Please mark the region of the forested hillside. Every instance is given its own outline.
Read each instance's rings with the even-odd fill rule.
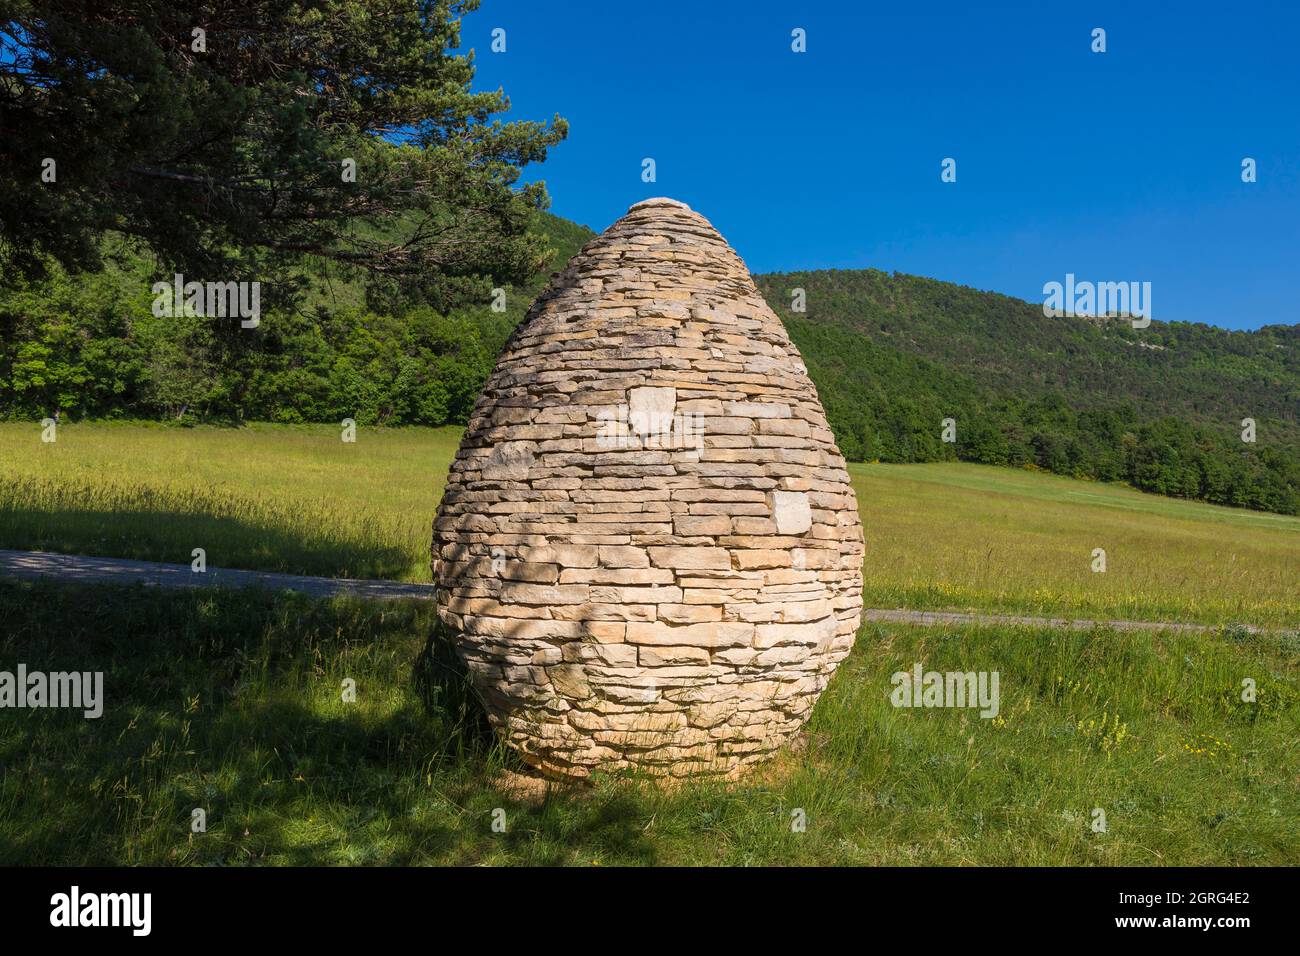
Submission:
[[[0,290],[0,417],[155,418],[181,422],[258,420],[285,423],[337,421],[348,416],[363,424],[463,424],[501,347],[549,276],[548,268],[523,288],[505,287],[504,311],[494,311],[491,285],[484,285],[476,298],[483,303],[442,313],[426,303],[413,304],[390,285],[368,286],[358,274],[318,260],[288,279],[301,284],[292,305],[279,290],[263,288],[264,313],[257,329],[240,329],[238,320],[152,315],[152,283],[165,276],[150,261],[119,240],[109,240],[104,272],[71,277],[54,267],[48,280]],[[543,212],[533,227],[555,251],[550,268],[559,269],[592,234],[588,229]]]
[[[798,344],[820,391],[841,448],[850,458],[889,461],[922,461],[951,458],[1006,465],[1033,465],[1072,476],[1127,481],[1145,491],[1288,513],[1300,513],[1300,325],[1274,325],[1252,332],[1233,332],[1209,326],[1155,321],[1146,329],[1134,329],[1128,321],[1045,317],[1041,305],[925,278],[867,270],[759,275],[759,286]],[[955,444],[942,442],[942,419],[955,419]],[[793,289],[804,289],[806,313],[791,312]],[[1255,421],[1255,442],[1242,441],[1242,419]]]
[[[844,453],[851,459],[911,462],[957,458],[1130,483],[1147,491],[1260,509],[1300,514],[1300,325],[1276,325],[1249,333],[1159,320],[1138,331],[1125,322],[1045,317],[1039,305],[930,279],[878,272],[830,270],[757,276],[759,286],[801,350]],[[336,265],[316,264],[296,276],[303,286],[294,306],[274,289],[258,329],[240,330],[236,322],[153,316],[151,285],[160,278],[152,261],[112,240],[105,272],[71,277],[56,269],[39,284],[12,280],[0,295],[0,417],[147,418],[179,422],[263,420],[287,423],[342,420],[381,425],[463,423],[503,343],[547,278],[542,274],[526,287],[506,289],[504,312],[491,309],[491,289],[481,289],[481,304],[444,313],[383,286],[368,287]],[[559,268],[592,234],[590,229],[541,213],[534,227],[555,251],[551,268]],[[791,312],[793,289],[805,290],[806,312]],[[1240,438],[1245,417],[1257,423],[1254,444]],[[943,419],[955,419],[955,443],[942,441]]]

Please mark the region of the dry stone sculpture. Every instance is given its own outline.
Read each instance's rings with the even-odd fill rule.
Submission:
[[[762,299],[743,263],[707,220],[677,201],[655,198],[636,204],[557,274],[508,342],[469,420],[435,523],[433,562],[440,618],[452,631],[492,722],[528,763],[551,775],[583,778],[595,770],[634,768],[659,775],[734,774],[771,753],[796,733],[853,641],[860,619],[863,540],[854,492],[806,368],[782,325]]]

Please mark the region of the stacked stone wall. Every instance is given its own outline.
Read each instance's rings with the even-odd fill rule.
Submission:
[[[796,733],[854,639],[861,612],[863,540],[855,496],[812,382],[782,325],[760,296],[744,264],[706,219],[676,201],[644,201],[584,248],[539,298],[504,350],[467,426],[435,523],[433,568],[442,620],[453,632],[494,725],[528,762],[551,774],[582,777],[598,769],[637,768],[659,774],[734,773],[771,753]]]

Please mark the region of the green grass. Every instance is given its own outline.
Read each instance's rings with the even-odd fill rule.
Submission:
[[[806,727],[805,746],[734,786],[696,782],[666,793],[625,780],[603,780],[589,790],[553,789],[540,802],[522,799],[502,782],[510,761],[487,737],[444,644],[435,641],[429,604],[330,602],[259,592],[182,592],[0,581],[0,667],[104,670],[107,703],[99,721],[66,711],[0,710],[0,864],[922,864],[1300,864],[1300,649],[1294,637],[1042,631],[1032,629],[867,627]],[[985,721],[969,711],[896,709],[889,704],[890,675],[919,661],[929,669],[999,671],[1001,717]],[[207,833],[191,833],[191,812],[207,810]],[[1246,676],[1258,683],[1256,703],[1239,700]],[[346,678],[356,680],[357,701],[344,704],[340,691]],[[1107,833],[1091,832],[1093,808],[1105,810]],[[495,808],[505,809],[506,833],[491,830]],[[806,832],[791,832],[796,809],[807,814]]]
[[[132,424],[62,425],[55,443],[41,443],[38,425],[0,423],[0,546],[187,563],[194,548],[204,548],[209,565],[293,573],[428,581],[432,520],[460,434],[459,428],[359,429],[356,443],[343,443],[339,427],[252,425],[242,428],[186,428]]]
[[[0,581],[0,669],[104,670],[107,708],[99,721],[65,711],[0,710],[0,863],[287,864],[523,863],[536,864],[1231,864],[1300,862],[1300,642],[1294,633],[1251,634],[1229,627],[1212,634],[1053,631],[1028,628],[866,626],[795,748],[734,786],[698,781],[668,793],[627,779],[602,779],[589,789],[552,788],[536,800],[511,789],[513,761],[491,738],[447,643],[437,639],[428,603],[323,602],[256,591],[176,592]],[[354,446],[328,427],[171,428],[130,424],[62,426],[57,444],[42,445],[35,425],[0,424],[0,545],[185,562],[201,546],[214,566],[427,581],[429,528],[459,434],[455,429],[362,429]],[[995,610],[1296,627],[1300,616],[1300,520],[1147,496],[1128,489],[1006,469],[942,464],[852,466],[867,537],[867,606]],[[894,709],[889,676],[918,662],[933,670],[998,671],[1002,713],[988,721],[969,711]],[[207,833],[190,832],[194,808],[207,810]],[[1107,572],[1090,571],[1095,547],[1107,550]],[[1245,677],[1259,687],[1254,704],[1239,699]],[[1095,807],[1106,812],[1107,833],[1090,829]],[[340,699],[346,678],[357,681],[356,703]],[[506,810],[506,832],[491,830],[494,809]],[[806,832],[791,831],[794,810],[806,813]]]
[[[868,606],[1014,611],[1111,619],[1119,618],[1227,624],[1238,623],[1293,629],[1300,625],[1300,518],[1227,508],[1145,494],[1123,486],[1081,481],[1040,472],[958,463],[912,465],[851,465],[866,535],[865,596]],[[1106,551],[1106,572],[1093,572],[1093,550]]]
[[[360,429],[356,444],[344,444],[336,427],[254,425],[242,429],[161,427],[132,424],[63,425],[57,443],[42,444],[35,424],[0,424],[0,546],[188,563],[195,547],[205,548],[209,565],[312,574],[429,581],[429,529],[460,434],[456,429]],[[991,610],[1296,628],[1300,620],[1300,518],[1173,500],[1121,487],[1026,471],[963,464],[851,465],[867,539],[865,596],[868,606]],[[1093,548],[1107,551],[1106,573],[1091,571]]]

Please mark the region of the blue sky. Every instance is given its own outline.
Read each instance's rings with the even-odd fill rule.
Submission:
[[[641,197],[665,195],[684,200],[711,220],[756,272],[836,267],[899,270],[1042,301],[1042,285],[1072,272],[1081,281],[1151,281],[1154,319],[1204,322],[1235,328],[1300,321],[1294,286],[1300,267],[1300,11],[1287,3],[1201,5],[1193,3],[782,3],[730,0],[696,4],[487,1],[464,22],[463,45],[477,49],[477,88],[505,87],[515,118],[545,119],[558,112],[571,122],[570,138],[528,176],[546,180],[556,213],[601,231]],[[957,182],[941,183],[941,161],[948,156],[957,162]],[[1257,160],[1258,182],[1241,182],[1242,158]],[[806,29],[807,53],[791,52],[791,29]],[[506,29],[506,53],[490,53],[492,29]],[[1090,52],[1094,27],[1106,29],[1106,53]],[[644,157],[656,159],[657,183],[640,180]]]

